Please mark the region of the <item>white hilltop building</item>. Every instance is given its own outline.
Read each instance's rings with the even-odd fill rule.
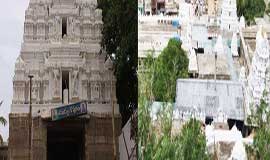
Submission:
[[[188,72],[194,74],[198,73],[198,68],[197,57],[194,49],[192,49],[194,48],[190,49],[189,59]]]
[[[245,19],[243,15],[240,17],[239,26],[239,28],[240,30],[245,29],[246,24],[245,23]]]
[[[181,29],[182,43],[182,48],[186,51],[188,51],[192,46],[192,23],[190,22],[185,23],[187,24],[181,25]]]
[[[179,17],[182,24],[183,22],[183,24],[190,21],[194,15],[194,10],[191,3],[187,3],[183,0],[180,0],[179,3],[180,3],[179,6]]]
[[[151,52],[149,51],[154,51],[154,57],[158,57],[158,56],[167,45],[170,39],[175,37],[175,35],[178,35],[178,27],[173,25],[173,22],[175,22],[179,21],[179,17],[177,16],[152,15],[151,15],[138,15],[138,57],[140,58],[144,58]]]
[[[176,87],[176,94],[175,105],[174,110],[178,109],[180,114],[183,119],[187,119],[184,117],[189,117],[194,113],[196,118],[202,117],[204,118],[199,118],[205,120],[205,117],[212,117],[215,122],[223,122],[227,120],[227,119],[244,120],[244,107],[243,103],[244,99],[243,94],[243,90],[242,86],[240,82],[223,80],[217,80],[191,79],[178,79]]]
[[[238,51],[237,40],[237,36],[235,32],[234,32],[232,37],[231,44],[231,50],[232,56],[236,57],[239,56]]]
[[[224,49],[222,36],[220,34],[217,39],[217,41],[214,47],[214,53],[217,53],[219,55],[220,54],[224,54]]]
[[[252,61],[251,69],[248,78],[247,98],[248,106],[246,107],[250,107],[250,105],[259,105],[261,99],[263,95],[263,91],[265,90],[266,85],[266,70],[268,66],[269,68],[269,61],[270,51],[269,42],[268,42],[266,33],[262,31],[262,26],[260,26],[256,36],[256,47],[254,55]]]
[[[191,3],[187,3],[183,0],[181,0],[179,6],[179,18],[181,26],[181,32],[182,48],[187,51],[190,49],[192,41],[192,26],[194,15],[194,8],[193,8]]]
[[[222,30],[224,30],[228,31],[233,32],[237,31],[238,27],[238,22],[237,11],[236,0],[223,0],[222,7],[221,20],[221,24],[220,26]]]

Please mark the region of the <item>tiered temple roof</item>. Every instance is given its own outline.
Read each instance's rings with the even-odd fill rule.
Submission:
[[[236,0],[223,0],[222,6],[221,23],[221,29],[228,31],[232,31],[232,32],[237,30],[238,23],[237,19],[237,13]]]
[[[253,57],[252,62],[250,73],[248,79],[248,88],[249,104],[253,104],[258,105],[265,89],[265,88],[266,69],[269,65],[269,60],[270,52],[269,54],[270,49],[266,34],[262,29],[262,25],[258,31],[256,37],[256,49]]]

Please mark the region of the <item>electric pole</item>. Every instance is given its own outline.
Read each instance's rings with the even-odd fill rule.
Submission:
[[[32,81],[33,75],[30,75],[28,76],[30,80],[30,99],[29,114],[29,160],[31,160],[31,153],[32,141],[31,137],[32,139]]]

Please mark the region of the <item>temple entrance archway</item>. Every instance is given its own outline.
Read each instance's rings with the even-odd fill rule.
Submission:
[[[68,160],[83,160],[85,159],[84,138],[84,124],[82,121],[76,120],[64,120],[66,121],[61,120],[63,121],[52,122],[48,122],[47,127],[47,160],[57,160],[61,159]]]

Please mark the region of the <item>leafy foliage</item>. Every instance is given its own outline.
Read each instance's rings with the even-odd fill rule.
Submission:
[[[268,16],[270,16],[270,1],[267,6],[267,7],[266,11],[265,11]]]
[[[7,123],[6,119],[4,117],[0,116],[0,123],[5,126]],[[0,107],[2,105],[3,101],[1,101],[0,103]]]
[[[255,133],[253,146],[249,147],[248,150],[248,151],[254,153],[257,159],[270,159],[270,149],[269,151],[270,145],[270,118],[269,105],[265,100],[266,92],[264,92],[264,97],[261,99],[260,104],[256,109],[255,111],[254,109],[252,115],[248,118],[248,122],[251,124],[256,124]]]
[[[5,126],[7,123],[6,119],[5,118],[1,116],[0,119],[0,123]]]
[[[171,101],[175,99],[176,93],[176,80],[179,78],[187,78],[188,76],[188,60],[187,56],[185,52],[181,47],[181,42],[177,40],[173,39],[171,39],[168,43],[167,47],[164,49],[157,59],[155,65],[154,75],[153,88],[153,93],[156,101]]]
[[[245,4],[246,0],[239,0],[235,1],[237,2],[237,16],[239,17],[243,15],[245,8]]]
[[[198,159],[204,160],[208,159],[208,157],[206,153],[206,139],[204,134],[202,134],[202,132],[201,123],[198,121],[194,119],[190,119],[190,121],[189,121],[183,126],[182,131],[179,137],[179,142],[181,142],[181,146],[182,156],[185,159],[193,160]]]
[[[139,85],[139,101],[138,112],[139,110],[138,119],[138,143],[139,159],[148,160],[195,160],[202,159],[200,160],[208,159],[206,152],[206,141],[204,136],[201,130],[201,126],[199,121],[192,119],[183,126],[182,132],[175,136],[171,134],[172,129],[173,115],[173,111],[172,100],[170,90],[164,90],[164,94],[169,103],[163,103],[160,113],[158,115],[158,121],[153,122],[151,118],[151,108],[152,104],[155,99],[154,94],[154,83],[157,77],[157,69],[161,69],[159,65],[164,65],[159,60],[155,60],[151,54],[147,56],[144,62],[144,65],[147,71],[138,73]],[[174,55],[177,57],[176,53],[172,53],[171,57],[168,59],[161,59],[164,60],[170,61],[175,58],[172,55]],[[174,47],[180,47],[177,45],[171,45],[172,49]],[[173,41],[169,41],[172,43],[180,43]],[[170,87],[175,89],[175,86]],[[164,56],[167,58],[170,56]],[[174,73],[171,71],[172,74],[176,74]],[[165,66],[168,68],[170,66]],[[172,71],[179,72],[174,70]],[[169,54],[170,52],[166,52]]]
[[[133,112],[137,108],[138,98],[138,83],[136,71],[137,67],[137,42],[137,1],[128,0],[130,1],[122,0],[98,0],[98,8],[101,8],[103,11],[103,23],[104,23],[102,31],[103,36],[101,44],[103,49],[106,53],[107,57],[111,57],[114,62],[115,73],[117,80],[116,88],[118,104],[119,104],[122,117],[123,124],[125,124]]]
[[[265,4],[264,0],[237,0],[237,13],[238,17],[242,16],[242,14],[245,18],[247,23],[249,24],[253,24],[255,22],[254,19],[256,17],[263,17],[265,10],[266,5]]]

